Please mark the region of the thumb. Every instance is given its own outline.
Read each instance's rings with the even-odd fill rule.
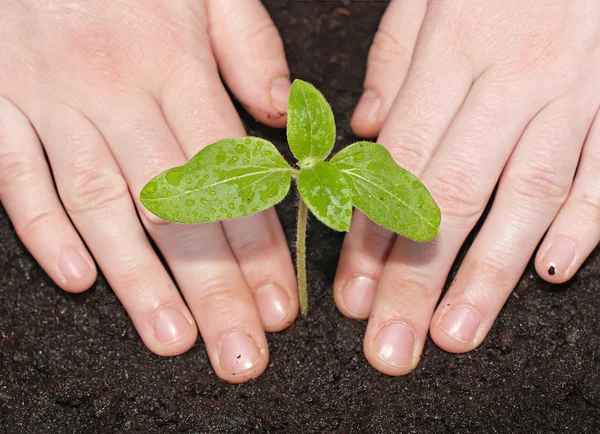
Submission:
[[[281,38],[267,11],[259,0],[234,1],[230,0],[207,0],[209,31],[214,55],[218,63],[221,74],[226,84],[253,117],[259,121],[270,126],[284,127],[287,119],[287,104],[291,85],[289,77],[290,75]]]

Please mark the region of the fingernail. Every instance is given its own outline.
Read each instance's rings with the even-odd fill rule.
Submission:
[[[374,280],[367,276],[357,276],[350,280],[343,289],[342,298],[343,303],[348,312],[354,316],[360,318],[367,318],[370,314],[375,294],[377,284]]]
[[[60,253],[57,262],[58,267],[64,282],[76,281],[80,279],[92,269],[89,263],[77,249],[69,248]]]
[[[160,310],[156,316],[155,320],[154,329],[156,339],[162,344],[165,345],[174,343],[180,340],[191,331],[192,324],[183,314],[179,309],[171,306],[167,306]]]
[[[379,114],[381,102],[379,96],[373,90],[365,90],[360,99],[353,117],[353,123],[369,123],[377,120]]]
[[[239,374],[249,370],[259,362],[262,356],[262,350],[251,336],[239,330],[231,332],[224,336],[222,340],[219,354],[221,367],[227,372],[234,374]]]
[[[554,241],[546,253],[544,258],[544,262],[547,266],[548,272],[552,276],[556,274],[565,275],[573,262],[576,253],[573,244],[568,240],[564,238],[560,238]]]
[[[414,333],[407,325],[400,323],[390,323],[380,330],[375,339],[374,344],[374,348],[379,359],[385,363],[397,367],[407,367],[411,366],[412,362],[415,344],[415,338]]]
[[[258,307],[261,320],[264,326],[272,326],[280,323],[287,317],[290,306],[290,299],[287,293],[278,285],[270,283],[259,288],[255,293],[255,299]]]
[[[443,331],[451,337],[456,340],[463,343],[471,343],[474,339],[480,323],[480,316],[473,308],[463,305],[459,305],[450,310],[443,318],[440,325]]]
[[[290,80],[286,77],[279,77],[272,80],[270,87],[270,94],[272,105],[279,111],[283,112],[287,112],[288,100],[290,92],[291,86]]]

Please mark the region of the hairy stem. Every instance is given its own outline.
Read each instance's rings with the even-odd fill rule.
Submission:
[[[308,213],[306,205],[301,197],[299,197],[297,228],[296,259],[299,296],[301,313],[304,318],[306,318],[308,313],[308,299],[306,277],[306,235],[307,217]]]

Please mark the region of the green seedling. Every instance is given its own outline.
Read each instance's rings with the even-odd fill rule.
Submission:
[[[438,234],[440,222],[440,211],[427,189],[418,178],[396,164],[389,152],[382,145],[364,141],[355,143],[342,150],[329,161],[325,161],[334,147],[336,132],[334,117],[331,108],[321,93],[314,86],[297,79],[292,85],[288,108],[287,137],[291,151],[296,158],[298,168],[291,167],[272,143],[254,136],[221,140],[202,149],[185,165],[170,169],[158,175],[145,185],[140,194],[140,201],[149,211],[165,220],[182,223],[216,222],[256,214],[277,204],[288,194],[292,178],[296,179],[299,193],[297,231],[297,271],[301,312],[306,317],[308,309],[306,281],[306,229],[308,208],[317,219],[332,229],[347,232],[350,228],[354,206],[375,222],[398,234],[419,242],[429,241]]]

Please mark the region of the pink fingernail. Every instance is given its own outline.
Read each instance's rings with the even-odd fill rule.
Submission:
[[[412,363],[415,344],[415,338],[414,333],[407,325],[400,323],[390,323],[380,330],[374,341],[374,348],[379,359],[385,363],[397,367],[409,367]]]
[[[290,306],[290,298],[283,288],[278,285],[270,283],[259,288],[255,293],[255,300],[256,300],[262,322],[264,326],[272,326],[280,323],[287,317]]]
[[[290,92],[291,86],[290,80],[286,77],[279,77],[272,80],[270,87],[270,93],[271,101],[274,107],[279,111],[285,113],[287,112],[288,100]]]
[[[234,374],[241,374],[253,368],[261,359],[263,351],[252,337],[244,332],[237,330],[229,333],[223,337],[219,353],[221,367],[227,372]]]
[[[365,90],[360,99],[353,117],[353,123],[361,124],[362,123],[369,123],[377,120],[380,111],[381,101],[377,93],[371,90]]]
[[[480,323],[480,316],[473,308],[463,305],[459,305],[450,310],[443,318],[440,324],[443,331],[451,337],[456,340],[463,343],[471,343],[474,339]]]
[[[156,316],[154,326],[155,337],[162,345],[172,344],[180,340],[188,334],[191,330],[192,324],[183,314],[179,309],[171,306],[167,306],[160,310]]]
[[[80,280],[83,276],[91,271],[91,267],[89,263],[79,251],[70,247],[61,252],[58,258],[57,263],[58,268],[62,276],[63,282],[71,282]]]
[[[544,263],[547,268],[549,275],[553,276],[557,274],[560,275],[566,275],[575,257],[576,253],[574,245],[568,240],[564,238],[560,238],[555,240],[547,251],[544,257]]]
[[[367,318],[370,314],[375,294],[377,284],[374,280],[367,276],[357,276],[350,280],[343,289],[342,297],[343,303],[349,313],[358,318]]]

